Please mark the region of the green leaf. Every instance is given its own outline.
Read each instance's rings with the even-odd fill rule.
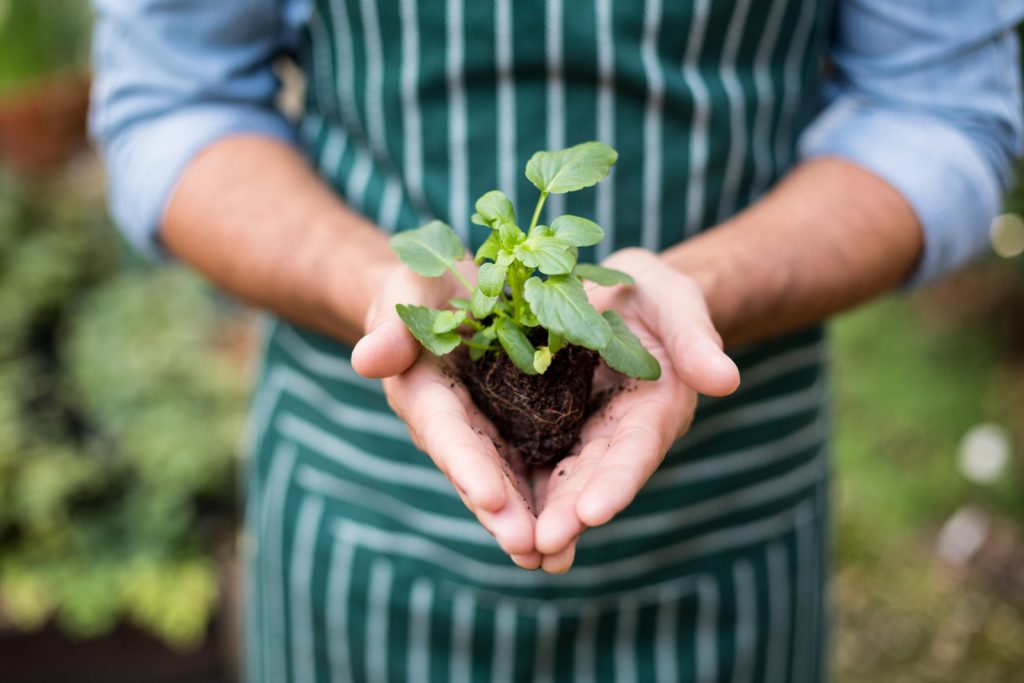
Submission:
[[[500,266],[507,268],[511,264],[514,259],[514,254],[510,251],[502,249],[498,253],[495,259],[495,263]]]
[[[578,278],[572,275],[558,275],[550,277],[545,281],[535,276],[526,281],[524,289],[525,297],[542,326],[549,331],[553,331],[573,343],[595,350],[601,350],[611,338],[611,330],[608,323],[589,302],[582,285]]]
[[[481,196],[475,204],[476,213],[473,217],[479,217],[482,222],[476,223],[494,228],[501,224],[508,223],[515,224],[515,216],[513,206],[508,197],[498,190],[493,190]]]
[[[390,238],[389,245],[407,266],[415,272],[426,277],[439,277],[456,261],[463,257],[465,250],[464,246],[450,226],[437,219],[417,229],[398,233]]]
[[[463,298],[452,298],[449,302],[453,307],[460,310],[469,311],[470,309],[470,300]]]
[[[469,345],[469,355],[472,360],[477,360],[482,357],[489,349],[484,347],[489,347],[496,337],[496,332],[493,325],[492,326],[476,332],[470,340]]]
[[[564,345],[564,338],[560,335],[549,330],[548,333],[548,347],[552,354],[557,354]]]
[[[558,151],[544,151],[535,153],[527,163],[526,176],[540,191],[548,193],[566,193],[595,185],[607,176],[617,159],[617,152],[607,145],[599,142],[589,142]]]
[[[612,286],[620,284],[633,285],[636,281],[629,275],[620,271],[592,264],[579,263],[575,268],[574,272],[578,276],[602,286]]]
[[[545,225],[537,224],[534,228],[530,230],[527,236],[528,238],[538,236],[552,236],[551,228]]]
[[[552,358],[552,353],[548,347],[543,346],[536,349],[533,358],[533,367],[539,375],[544,373],[550,365]]]
[[[496,296],[500,294],[504,287],[507,272],[507,268],[495,263],[485,263],[480,268],[477,275],[477,284],[480,290],[487,296]]]
[[[434,325],[437,317],[450,311],[440,311],[421,306],[398,304],[396,309],[401,319],[409,329],[415,338],[428,350],[432,353],[439,356],[449,353],[459,345],[461,338],[458,333],[451,331],[439,334],[434,331]]]
[[[519,227],[512,223],[501,223],[498,228],[498,233],[500,237],[501,246],[508,250],[512,249],[518,244],[525,240],[526,236]]]
[[[553,220],[550,227],[552,235],[557,238],[563,240],[576,247],[582,247],[596,245],[604,239],[604,233],[601,227],[594,222],[587,219],[571,215],[563,215]]]
[[[556,275],[570,273],[575,265],[575,256],[569,243],[554,237],[542,236],[535,236],[529,238],[516,248],[516,255],[523,264],[531,268],[539,268],[541,272],[550,275]]]
[[[434,333],[438,334],[442,334],[456,330],[466,319],[466,312],[461,310],[455,311],[444,310],[434,317],[432,328]]]
[[[608,322],[612,332],[611,340],[600,352],[601,356],[610,367],[629,376],[644,380],[658,380],[661,375],[661,368],[658,360],[645,349],[635,334],[631,331],[622,318],[615,310],[609,310],[602,314],[604,319]]]
[[[489,296],[483,293],[479,286],[473,289],[471,300],[471,314],[478,320],[482,320],[492,313],[498,300],[498,296]]]
[[[495,260],[498,255],[501,244],[497,233],[492,232],[485,241],[481,244],[476,253],[474,259],[477,265],[488,259]]]
[[[496,327],[498,340],[514,364],[523,372],[528,375],[538,374],[533,365],[534,355],[534,348],[521,329],[508,318],[503,318],[497,321]]]

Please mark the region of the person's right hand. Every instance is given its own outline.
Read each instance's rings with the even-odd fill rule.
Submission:
[[[494,444],[499,439],[492,425],[477,409],[460,381],[454,378],[456,369],[446,367],[446,361],[423,349],[398,317],[395,306],[400,303],[446,308],[450,298],[468,295],[454,277],[448,274],[441,278],[422,278],[404,266],[397,266],[368,310],[365,335],[356,345],[351,356],[354,370],[367,377],[384,378],[384,388],[390,406],[406,423],[414,444],[428,455],[451,482],[466,505],[519,566],[533,570],[540,566],[541,557],[534,547],[535,518],[528,502],[530,495],[528,484],[510,470]],[[469,280],[474,279],[472,269],[468,265],[464,273]]]

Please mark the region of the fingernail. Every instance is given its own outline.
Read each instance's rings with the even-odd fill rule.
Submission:
[[[517,566],[528,571],[535,571],[540,567],[534,561],[536,558],[531,557],[529,562],[528,560],[522,556],[514,554],[510,554],[509,557]]]

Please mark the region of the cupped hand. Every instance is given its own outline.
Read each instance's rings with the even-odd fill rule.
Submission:
[[[535,549],[535,518],[529,506],[530,493],[525,481],[511,471],[495,447],[497,437],[491,424],[478,411],[461,383],[452,379],[454,371],[445,361],[425,351],[409,332],[396,313],[395,304],[416,304],[445,309],[451,297],[468,295],[450,273],[442,278],[422,278],[404,266],[397,266],[371,305],[367,317],[366,334],[353,349],[352,363],[355,370],[364,376],[384,379],[383,384],[389,405],[407,425],[414,444],[427,454],[451,482],[465,504],[516,563],[525,568],[534,569],[540,566],[541,558]],[[467,262],[464,274],[471,281],[475,273]]]
[[[589,300],[600,310],[616,309],[643,344],[658,360],[663,371],[658,381],[630,380],[602,365],[595,379],[595,391],[612,389],[628,381],[628,390],[619,391],[583,426],[578,454],[567,457],[535,484],[537,498],[542,508],[536,523],[536,549],[543,554],[542,568],[551,572],[566,572],[574,561],[576,540],[586,528],[606,524],[630,503],[663,460],[668,449],[689,427],[699,394],[722,396],[734,392],[740,383],[738,369],[723,351],[721,339],[713,326],[701,290],[695,281],[666,265],[654,253],[638,249],[626,249],[614,254],[602,264],[631,274],[637,285],[610,288],[588,287]]]

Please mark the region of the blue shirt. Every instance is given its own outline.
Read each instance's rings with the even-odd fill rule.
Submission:
[[[823,110],[801,138],[802,157],[832,156],[847,159],[878,175],[898,190],[914,209],[925,231],[925,250],[911,284],[929,281],[980,253],[988,243],[988,228],[1011,178],[1014,158],[1023,151],[1019,46],[1012,27],[1024,17],[1024,0],[836,0],[830,55],[832,64]],[[147,254],[160,254],[156,235],[169,200],[187,164],[207,145],[230,134],[256,133],[294,142],[295,131],[273,106],[279,84],[272,67],[276,57],[292,48],[311,10],[307,0],[93,0],[98,13],[94,49],[95,80],[91,128],[107,161],[112,213],[130,240]]]

